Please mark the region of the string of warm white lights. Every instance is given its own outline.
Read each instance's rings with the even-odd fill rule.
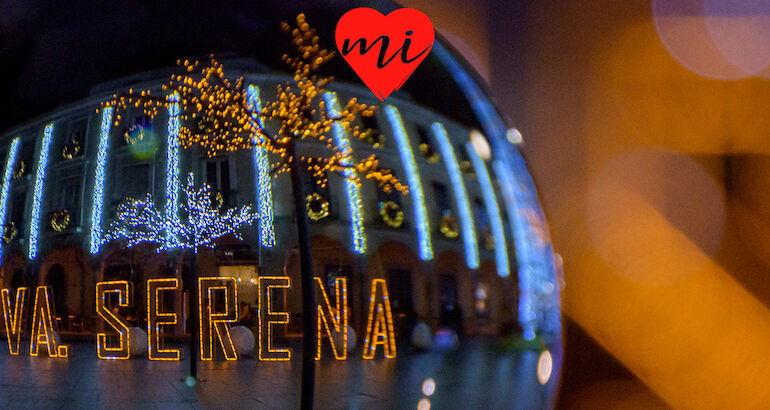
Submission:
[[[238,312],[237,306],[238,300],[236,279],[232,277],[200,277],[199,282],[199,293],[200,347],[200,360],[213,360],[215,346],[214,341],[218,339],[226,360],[237,360],[237,354],[229,330],[230,323],[238,322]],[[224,292],[224,312],[215,312],[214,291]]]
[[[3,174],[2,187],[0,193],[0,229],[4,229],[6,222],[7,205],[9,192],[12,178],[13,168],[15,165],[20,141],[20,137],[15,137],[12,142],[7,155]],[[0,241],[0,258],[2,255],[2,249],[3,241]]]
[[[356,253],[366,253],[366,238],[364,230],[362,205],[359,190],[360,186],[360,182],[356,172],[352,169],[343,169],[342,174],[345,179],[345,184],[348,203],[348,210],[350,219],[353,248]],[[355,164],[352,158],[352,149],[344,126],[343,126],[336,121],[331,125],[333,133],[335,145],[341,156],[340,163],[344,166],[351,167]],[[328,115],[332,118],[339,118],[341,114],[340,108],[336,93],[332,92],[326,92],[323,97],[326,105]]]
[[[116,219],[111,223],[110,231],[106,236],[106,241],[115,240],[125,240],[130,247],[146,242],[159,244],[158,251],[177,248],[192,249],[196,252],[199,246],[213,248],[216,239],[228,234],[242,240],[239,230],[242,225],[250,225],[259,218],[258,214],[252,213],[249,205],[228,209],[223,213],[211,204],[211,189],[206,183],[199,189],[195,189],[193,173],[189,173],[185,190],[186,202],[181,205],[181,214],[186,215],[184,219],[175,214],[171,217],[165,212],[157,210],[150,193],[142,200],[132,199],[119,205]]]
[[[321,357],[322,337],[322,330],[326,331],[336,360],[346,360],[347,356],[348,334],[348,329],[347,282],[346,278],[342,277],[335,280],[335,292],[336,308],[332,308],[328,295],[319,276],[314,278],[316,293],[321,295],[321,299],[324,303],[317,303],[317,349],[315,359],[320,361]],[[331,328],[338,334],[342,334],[342,346],[338,346],[332,334]]]
[[[45,128],[36,172],[36,176],[34,188],[32,210],[31,208],[29,239],[28,258],[31,260],[36,259],[38,247],[39,224],[41,209],[41,204],[47,166],[53,130],[53,124],[48,124]]]
[[[24,321],[24,307],[26,299],[27,288],[23,287],[19,287],[16,291],[16,301],[12,308],[11,301],[11,289],[0,289],[0,296],[2,299],[2,307],[10,355],[19,355],[19,349],[22,331],[22,324]]]
[[[251,121],[257,124],[252,124],[253,134],[256,143],[253,149],[254,153],[254,161],[257,174],[257,203],[258,211],[261,216],[259,224],[259,235],[262,246],[270,248],[275,245],[275,238],[273,222],[272,187],[267,151],[264,146],[264,141],[262,135],[256,131],[258,127],[263,127],[263,120],[258,114],[261,110],[260,90],[257,86],[250,85],[247,89],[247,96],[248,102],[251,108]]]
[[[387,105],[384,110],[393,130],[393,134],[396,140],[402,164],[406,172],[408,184],[412,193],[412,198],[418,238],[420,259],[425,260],[431,260],[433,256],[432,241],[430,231],[430,226],[428,218],[420,175],[415,159],[412,147],[399,112],[396,107]]]
[[[476,269],[479,267],[479,256],[476,230],[464,180],[461,172],[453,146],[447,134],[445,127],[437,122],[432,124],[431,128],[440,150],[450,179],[459,215],[465,249],[466,263],[469,268]]]
[[[100,132],[100,136],[96,160],[96,167],[94,180],[93,201],[91,224],[90,247],[91,254],[98,254],[102,241],[102,213],[104,198],[104,183],[105,179],[110,130],[112,123],[112,117],[114,109],[111,107],[107,107],[102,110],[102,118]]]
[[[500,277],[507,277],[510,271],[508,255],[503,225],[499,207],[495,193],[485,162],[479,155],[471,143],[467,142],[465,147],[478,179],[494,240],[494,248],[497,272]]]

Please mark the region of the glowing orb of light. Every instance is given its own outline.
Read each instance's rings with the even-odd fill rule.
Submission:
[[[491,149],[487,140],[482,133],[477,130],[470,130],[470,141],[473,147],[480,157],[487,160],[491,157]]]
[[[770,63],[770,2],[763,0],[703,0],[703,9],[709,34],[714,44],[728,62],[735,66],[748,75],[756,75],[766,69]]]
[[[707,23],[704,11],[703,0],[653,0],[653,19],[660,39],[667,50],[681,65],[693,72],[704,77],[723,80],[735,80],[747,77],[746,73],[726,59],[720,50],[713,42]]]
[[[151,126],[147,125],[142,127],[138,126],[133,127],[126,132],[125,139],[130,151],[135,158],[141,160],[147,160],[154,157],[159,147],[159,139],[153,130]]]
[[[514,128],[509,128],[506,133],[506,138],[510,143],[515,144],[520,144],[524,141],[522,135],[518,129]]]
[[[431,403],[429,399],[427,398],[422,398],[418,403],[417,409],[420,410],[429,410],[431,407]]]
[[[538,361],[537,368],[537,375],[539,383],[542,385],[546,384],[549,380],[553,369],[553,361],[552,356],[549,350],[544,350],[541,354]]]
[[[431,396],[435,392],[436,384],[434,379],[432,378],[428,378],[423,382],[422,387],[422,391],[425,396]]]

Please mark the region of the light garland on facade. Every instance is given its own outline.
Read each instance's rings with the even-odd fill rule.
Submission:
[[[251,207],[247,205],[221,212],[212,205],[210,188],[206,183],[199,189],[194,189],[194,176],[190,172],[185,190],[186,202],[181,205],[182,214],[186,215],[186,220],[180,219],[177,215],[171,216],[156,209],[150,193],[142,200],[132,199],[119,205],[116,220],[112,222],[110,230],[105,240],[126,240],[128,246],[132,247],[144,242],[152,242],[159,245],[158,251],[180,248],[197,250],[199,246],[213,248],[215,240],[229,233],[241,240],[243,239],[239,230],[242,225],[250,225],[259,218],[258,214],[251,213]],[[167,234],[167,230],[173,234]]]
[[[378,345],[382,345],[384,349],[384,354],[385,358],[396,358],[396,353],[395,334],[394,330],[390,303],[386,281],[383,279],[373,279],[371,289],[369,301],[370,301],[366,332],[364,340],[363,359],[373,359]]]
[[[3,225],[3,242],[8,243],[15,238],[16,234],[17,234],[17,230],[13,221],[11,221]]]
[[[393,133],[396,140],[401,159],[402,164],[406,172],[408,184],[412,193],[412,198],[418,238],[420,259],[425,260],[431,260],[433,256],[432,242],[430,232],[430,227],[425,202],[421,180],[410,141],[407,134],[398,109],[393,106],[387,105],[384,110],[393,130]]]
[[[345,181],[346,192],[348,203],[348,211],[350,219],[353,250],[357,253],[366,253],[366,238],[364,230],[362,204],[359,190],[360,186],[359,178],[354,170],[350,169],[345,169],[341,171]],[[340,164],[347,167],[351,167],[355,164],[352,158],[352,149],[345,128],[335,120],[331,125],[334,138],[335,145],[341,156]],[[339,118],[341,114],[339,103],[335,92],[325,92],[323,98],[326,103],[327,113],[331,118]]]
[[[81,147],[78,140],[73,140],[72,142],[63,146],[62,151],[62,159],[68,160],[78,156],[81,151]]]
[[[4,226],[3,237],[4,242],[9,242],[10,240],[6,240],[7,236],[5,230],[9,228],[6,223],[7,207],[12,175],[18,152],[20,141],[20,137],[15,137],[12,142],[7,155],[2,180],[2,187],[0,191],[0,226]],[[12,229],[13,235],[10,235],[11,240],[15,234],[15,226],[11,221],[10,229]],[[2,257],[2,248],[3,242],[0,242],[0,257]]]
[[[387,225],[393,228],[398,228],[402,226],[404,219],[404,214],[399,204],[390,200],[385,202],[381,202],[378,204],[380,216]]]
[[[180,111],[179,94],[175,92],[168,97],[169,103],[168,109],[167,150],[166,179],[166,192],[165,215],[166,228],[165,230],[167,246],[171,248],[176,240],[175,235],[177,232],[173,229],[174,225],[178,224],[178,204],[179,182],[179,149]]]
[[[271,181],[269,161],[267,151],[264,146],[259,143],[264,143],[262,135],[258,131],[258,126],[262,127],[262,119],[257,113],[261,112],[260,90],[257,86],[251,85],[247,87],[247,99],[251,112],[250,116],[252,123],[252,137],[258,142],[253,148],[257,187],[257,208],[261,217],[259,223],[259,233],[261,245],[270,248],[275,247],[275,238],[273,218],[272,181]]]
[[[20,160],[16,166],[14,168],[12,175],[12,179],[14,180],[20,177],[25,174],[26,170],[26,166],[25,161],[21,160]]]
[[[440,123],[436,122],[432,124],[431,129],[445,163],[450,180],[459,216],[465,250],[466,264],[471,269],[477,269],[479,266],[479,255],[476,228],[473,218],[469,199],[463,176],[461,172],[453,146],[448,136],[445,127]]]
[[[449,239],[454,239],[459,236],[458,225],[457,219],[453,215],[449,214],[444,214],[446,215],[442,215],[440,222],[440,231],[443,236]]]
[[[30,356],[38,356],[41,345],[45,345],[48,352],[48,357],[68,358],[69,345],[58,345],[56,341],[51,302],[52,289],[48,286],[37,286],[35,294],[30,347]]]
[[[493,167],[501,188],[517,253],[517,260],[519,268],[518,278],[519,290],[519,320],[526,338],[531,340],[535,335],[535,316],[530,312],[531,308],[536,305],[536,297],[533,280],[530,272],[537,262],[531,256],[535,251],[533,247],[534,242],[530,240],[527,227],[528,223],[520,208],[519,202],[515,194],[514,180],[500,159],[493,162]]]
[[[28,259],[33,261],[36,257],[38,248],[39,224],[41,209],[41,204],[45,181],[45,177],[53,131],[53,124],[48,124],[45,128],[42,141],[40,155],[38,161],[36,172],[36,178],[34,187],[32,211],[30,221]]]
[[[290,288],[290,278],[286,276],[263,276],[258,278],[258,290],[259,294],[258,315],[259,320],[258,357],[259,361],[287,361],[291,359],[291,349],[285,348],[272,348],[273,337],[272,332],[272,327],[276,325],[285,325],[289,323],[289,314],[283,311],[277,312],[273,310],[272,301],[272,289],[286,289]]]
[[[70,220],[70,214],[66,209],[62,209],[57,211],[53,213],[50,223],[52,228],[57,232],[61,232],[65,230],[69,226]]]
[[[94,183],[92,213],[91,222],[90,247],[90,252],[95,255],[99,252],[102,241],[102,211],[104,199],[104,184],[109,144],[109,136],[112,123],[112,117],[114,109],[111,107],[105,107],[102,111],[102,116],[99,143],[97,150],[96,163],[96,167],[94,177]]]
[[[238,356],[231,338],[228,324],[238,322],[238,301],[236,280],[232,277],[198,277],[199,291],[200,351],[200,360],[213,360],[215,346],[214,337],[215,333],[223,352],[226,360],[237,360]],[[214,291],[220,291],[224,293],[225,312],[214,312]]]
[[[347,356],[348,334],[348,330],[347,282],[345,278],[337,278],[335,281],[336,308],[332,308],[326,291],[320,277],[314,277],[314,281],[316,286],[316,294],[322,295],[323,304],[317,304],[317,349],[315,359],[320,361],[321,357],[322,337],[322,329],[325,329],[326,333],[329,337],[331,347],[336,360],[346,360]],[[332,335],[332,327],[336,333],[342,333],[342,346],[337,346]],[[330,329],[330,322],[332,326]]]
[[[116,293],[118,296],[118,307],[128,307],[132,305],[133,293],[133,287],[131,282],[123,280],[118,281],[112,281],[98,282],[96,285],[96,312],[118,335],[119,343],[118,347],[111,347],[107,345],[107,334],[103,332],[97,333],[97,355],[99,359],[111,360],[118,359],[130,359],[130,344],[131,344],[129,327],[125,320],[115,315],[107,304],[107,298],[110,293]]]
[[[180,360],[180,349],[164,349],[162,346],[162,335],[161,326],[177,325],[177,314],[172,312],[161,312],[159,304],[162,299],[159,292],[166,291],[178,291],[180,287],[179,280],[175,278],[164,278],[162,279],[148,279],[146,288],[147,300],[147,323],[148,345],[148,358],[152,360],[175,361]]]
[[[11,305],[11,289],[4,289],[0,290],[0,295],[2,299],[2,304],[6,334],[8,342],[9,352],[12,355],[19,355],[19,349],[22,331],[22,325],[24,321],[25,304],[27,288],[21,287],[16,290],[16,299],[15,304]]]
[[[508,277],[510,270],[506,243],[503,224],[496,196],[486,165],[471,143],[467,142],[465,147],[473,166],[479,182],[492,233],[494,240],[494,249],[496,260],[496,266],[497,272],[500,277]]]
[[[308,215],[313,221],[317,221],[327,217],[329,214],[329,202],[323,197],[317,193],[313,193],[306,196],[306,206]]]

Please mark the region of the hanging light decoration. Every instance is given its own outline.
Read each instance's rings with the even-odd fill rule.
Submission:
[[[446,213],[441,217],[440,226],[440,233],[445,237],[451,239],[456,239],[459,235],[459,228],[457,219],[453,215]]]
[[[70,221],[70,216],[69,212],[65,209],[61,209],[53,213],[51,220],[51,227],[57,232],[61,232],[66,229],[69,225]]]
[[[133,125],[124,132],[124,138],[127,144],[132,145],[142,142],[145,138],[145,134],[147,131],[145,127],[141,124],[138,123]]]
[[[81,146],[79,141],[75,139],[69,143],[64,145],[62,149],[62,155],[61,153],[63,159],[68,160],[73,158],[77,156],[81,153]]]
[[[307,215],[313,220],[317,221],[326,217],[329,215],[329,202],[318,193],[314,193],[306,196]]]
[[[379,202],[379,212],[381,217],[385,223],[389,226],[393,228],[399,228],[403,223],[404,217],[404,213],[401,208],[396,202],[390,201],[384,202]]]
[[[26,173],[26,165],[24,160],[20,160],[19,162],[14,169],[13,174],[12,172],[12,177],[14,180],[20,177]]]
[[[419,145],[419,149],[423,157],[430,163],[436,163],[440,161],[440,157],[439,153],[434,150],[430,144],[426,143],[422,143]]]
[[[3,240],[6,244],[7,243],[14,239],[17,233],[16,227],[14,222],[9,222],[4,225],[3,236]]]

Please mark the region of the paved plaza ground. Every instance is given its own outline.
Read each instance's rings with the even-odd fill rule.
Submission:
[[[107,409],[136,408],[148,409],[159,408],[293,409],[298,407],[301,359],[298,350],[290,362],[259,362],[253,357],[244,357],[234,362],[217,361],[199,363],[199,376],[206,380],[191,388],[182,381],[189,369],[189,361],[168,362],[150,361],[143,357],[129,360],[110,361],[97,359],[94,343],[79,342],[72,345],[69,359],[62,359],[22,356],[10,356],[4,342],[0,347],[0,407],[12,409],[33,408],[103,408]],[[396,359],[362,360],[358,354],[345,361],[323,360],[317,363],[315,408],[390,409],[416,409],[420,400],[424,397],[421,386],[428,377],[435,380],[435,392],[428,398],[433,409],[535,409],[551,407],[548,391],[552,393],[555,379],[542,387],[535,376],[539,354],[535,352],[502,352],[493,342],[465,340],[458,351],[418,353],[401,346]]]

